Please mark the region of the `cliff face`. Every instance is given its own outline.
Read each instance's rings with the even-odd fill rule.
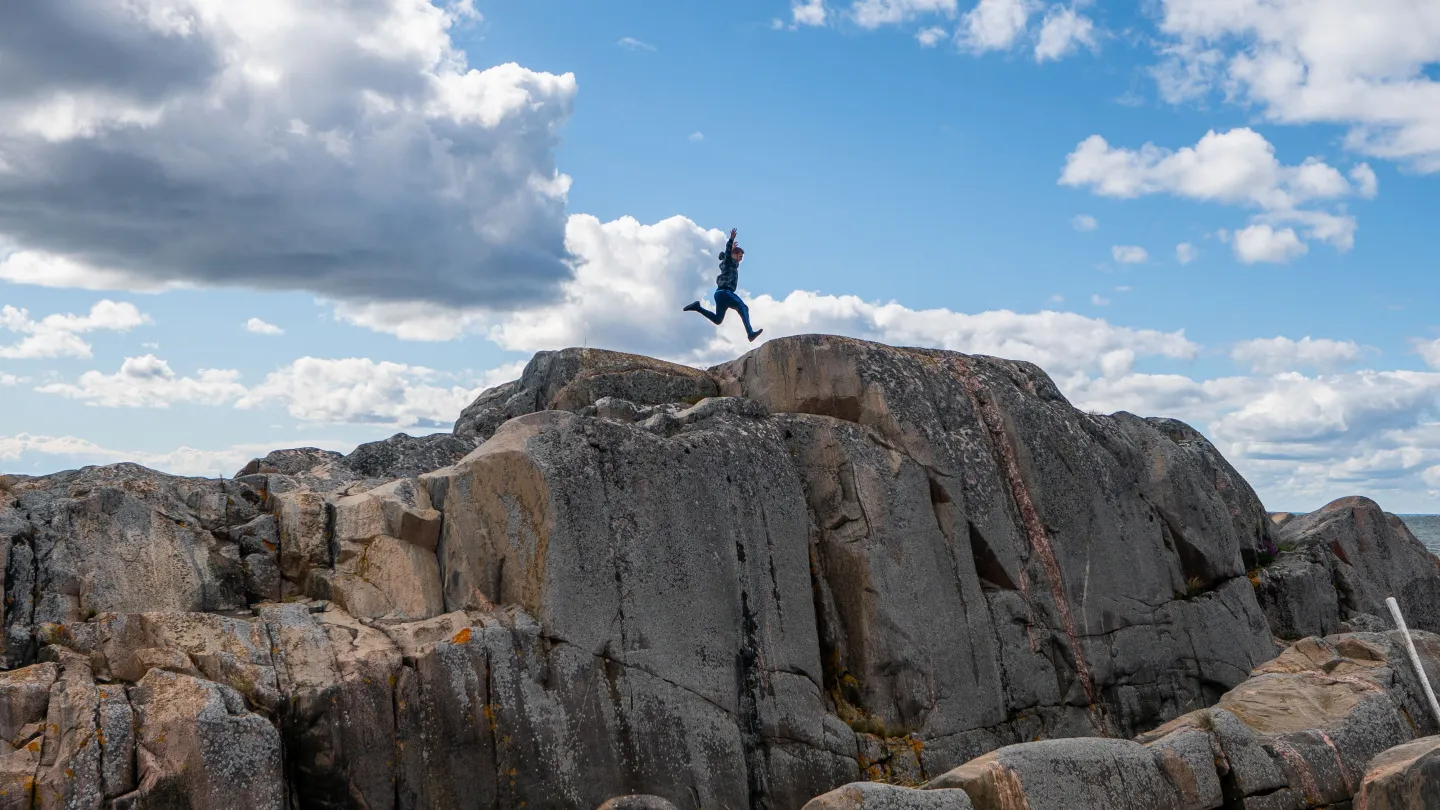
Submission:
[[[1201,435],[1176,421],[1076,411],[1040,369],[1026,363],[815,336],[777,340],[708,373],[620,353],[576,350],[538,355],[518,381],[484,393],[457,421],[455,436],[395,437],[343,457],[291,450],[253,461],[232,481],[177,479],[127,464],[39,478],[0,478],[0,549],[6,553],[3,705],[12,706],[0,776],[25,795],[159,807],[176,795],[198,807],[591,807],[620,794],[655,793],[684,808],[798,808],[814,795],[862,778],[918,783],[1002,746],[1040,738],[1135,735],[1216,701],[1280,652],[1273,638],[1303,625],[1323,634],[1373,620],[1376,598],[1402,593],[1414,626],[1437,631],[1440,566],[1377,509],[1332,510],[1331,520],[1276,528],[1250,488]],[[223,790],[243,761],[245,791]],[[134,733],[96,733],[107,721]]]

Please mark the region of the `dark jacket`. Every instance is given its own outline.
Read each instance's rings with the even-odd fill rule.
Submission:
[[[727,241],[724,252],[719,256],[720,262],[720,272],[716,283],[717,289],[735,292],[738,281],[738,264],[731,255],[734,244],[733,237]]]

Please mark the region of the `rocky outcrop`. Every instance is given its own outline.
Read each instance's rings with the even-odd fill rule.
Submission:
[[[577,411],[592,406],[608,396],[642,407],[677,403],[692,404],[718,393],[715,381],[706,373],[696,369],[641,356],[608,351],[572,348],[561,351],[538,353],[526,367],[520,379],[486,391],[461,413],[454,428],[455,435],[488,438],[508,419],[545,410]]]
[[[1355,804],[1356,810],[1440,810],[1440,736],[1432,736],[1413,741],[1386,751],[1371,761]]]
[[[1072,739],[1033,742],[1005,747],[960,766],[925,785],[926,789],[965,790],[977,810],[1045,810],[1080,807],[1146,810],[1215,810],[1234,807],[1299,810],[1345,806],[1359,795],[1362,807],[1391,792],[1409,802],[1427,794],[1412,789],[1411,778],[1423,785],[1428,748],[1407,743],[1440,729],[1428,711],[1420,682],[1411,669],[1398,631],[1384,634],[1358,633],[1302,640],[1256,670],[1252,677],[1220,698],[1215,706],[1189,713],[1132,740]],[[1440,636],[1418,632],[1415,639],[1430,678],[1440,677]]]
[[[857,779],[896,783],[843,791],[834,806],[906,806],[915,786],[993,751],[987,773],[1030,773],[1009,747],[1039,738],[1130,737],[1217,702],[1278,653],[1251,575],[1270,562],[1276,529],[1253,492],[1205,439],[1177,421],[1078,412],[1036,366],[1011,361],[816,336],[778,340],[710,372],[591,349],[539,354],[517,382],[483,393],[447,435],[389,438],[340,458],[308,451],[270,454],[227,481],[173,478],[129,465],[6,481],[0,496],[0,544],[6,552],[5,657],[13,700],[0,779],[17,789],[162,806],[180,795],[197,807],[594,807],[620,796],[690,808],[792,808]],[[1201,793],[1225,779],[1202,767],[1209,726],[1162,743],[1075,741],[1054,748],[1167,786],[1187,766]],[[1362,543],[1347,564],[1371,578],[1400,575]],[[248,778],[213,763],[216,749],[235,748]],[[930,791],[923,802],[962,800]]]
[[[1390,625],[1384,600],[1393,595],[1400,604],[1410,627],[1440,633],[1440,559],[1426,549],[1399,517],[1386,513],[1370,499],[1355,497],[1336,500],[1316,512],[1287,518],[1278,528],[1278,560],[1254,573],[1257,596],[1276,635],[1288,640],[1337,632],[1349,625],[1359,629],[1374,629]]]

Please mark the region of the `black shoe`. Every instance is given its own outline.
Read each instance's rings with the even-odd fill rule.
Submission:
[[[696,312],[700,311],[701,305],[699,301],[695,301],[690,304],[686,305],[683,309],[683,311],[691,311]]]
[[[763,329],[759,329],[749,334],[749,341],[752,342],[763,333]]]

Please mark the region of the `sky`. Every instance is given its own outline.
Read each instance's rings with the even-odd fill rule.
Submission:
[[[1440,512],[1440,287],[1433,224],[1440,213],[1440,5],[1430,0],[734,0],[727,2],[408,0],[50,0],[0,11],[0,471],[33,475],[123,459],[184,475],[231,476],[247,459],[284,446],[350,447],[394,434],[444,432],[479,390],[515,377],[533,352],[576,345],[633,351],[704,367],[753,349],[736,318],[717,328],[680,307],[713,291],[717,254],[732,227],[746,250],[739,286],[765,339],[818,331],[1037,362],[1079,409],[1181,418],[1203,431],[1252,483],[1270,510],[1303,511],[1358,493],[1395,512]]]

